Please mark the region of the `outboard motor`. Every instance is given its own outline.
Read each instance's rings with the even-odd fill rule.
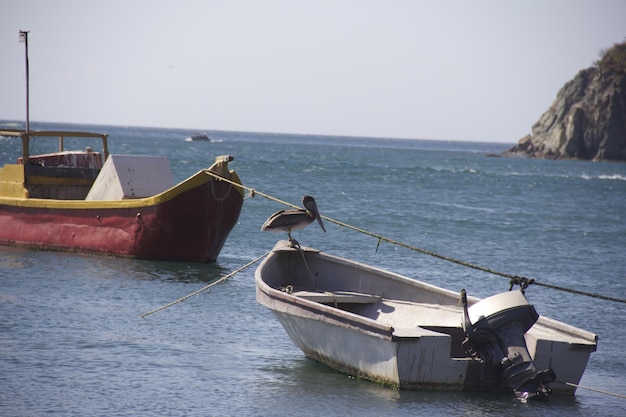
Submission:
[[[525,401],[529,399],[539,399],[548,397],[552,392],[548,385],[556,379],[554,371],[550,369],[540,371],[536,368],[525,342],[524,335],[533,325],[539,317],[533,306],[529,304],[522,291],[517,290],[497,294],[482,300],[468,308],[466,291],[462,290],[461,295],[464,311],[464,321],[463,325],[466,337],[462,344],[469,356],[482,360],[483,364],[501,370],[501,377],[514,391],[518,399]]]

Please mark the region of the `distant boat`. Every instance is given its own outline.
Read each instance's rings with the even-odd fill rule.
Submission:
[[[500,293],[482,300],[406,277],[308,248],[294,248],[286,241],[279,241],[255,271],[256,295],[258,302],[272,311],[294,343],[309,357],[340,371],[400,389],[422,389],[512,391],[522,400],[546,397],[553,392],[573,394],[581,378],[591,353],[596,350],[597,336],[587,331],[538,315],[520,290]]]
[[[94,253],[146,259],[207,262],[215,261],[229,234],[237,222],[243,202],[243,190],[219,179],[223,177],[240,185],[239,176],[227,166],[233,159],[231,155],[218,156],[209,168],[202,170],[176,185],[173,181],[168,160],[164,157],[129,155],[109,155],[107,135],[89,132],[0,130],[0,136],[20,139],[21,155],[14,164],[5,164],[0,170],[0,244],[38,249]],[[64,138],[101,139],[103,152],[96,152],[89,148],[83,151],[65,151],[63,146]],[[59,140],[58,152],[39,155],[29,155],[29,145],[32,138],[43,140],[51,137]]]
[[[186,141],[211,141],[207,134],[203,133],[198,133],[187,138]]]

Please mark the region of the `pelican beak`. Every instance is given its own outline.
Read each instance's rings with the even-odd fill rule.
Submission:
[[[313,200],[310,205],[311,210],[315,217],[319,225],[322,229],[325,233],[326,231],[322,221],[320,214],[315,202]]]
[[[310,196],[304,196],[303,199],[303,204],[307,210],[311,212],[324,232],[326,232],[326,231],[319,213],[315,200]]]
[[[326,232],[325,228],[322,222],[322,220],[318,212],[316,215],[316,217],[317,221],[320,226],[324,232]]]

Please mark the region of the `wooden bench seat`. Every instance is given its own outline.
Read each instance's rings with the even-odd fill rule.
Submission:
[[[347,291],[336,291],[332,292],[328,291],[323,292],[321,291],[294,291],[292,294],[298,297],[324,304],[330,304],[334,305],[339,304],[368,304],[377,302],[381,300],[381,296]]]

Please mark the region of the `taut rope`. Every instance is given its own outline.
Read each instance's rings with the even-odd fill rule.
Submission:
[[[484,267],[450,257],[425,249],[406,244],[339,221],[325,216],[321,216],[324,220],[369,236],[374,237],[378,240],[377,249],[382,241],[399,246],[463,266],[510,279],[511,286],[516,285],[520,285],[523,289],[532,284],[556,290],[619,303],[626,304],[626,299],[617,298],[559,286],[540,282],[532,278],[514,275]],[[207,174],[211,175],[221,181],[225,181],[232,185],[248,191],[249,195],[245,198],[252,198],[258,195],[292,208],[299,208],[299,206],[292,204],[238,183],[227,179],[207,170]]]

